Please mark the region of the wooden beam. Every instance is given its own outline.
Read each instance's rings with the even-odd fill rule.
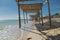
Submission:
[[[18,11],[19,23],[19,28],[21,28],[21,22],[20,11],[20,6],[18,1]]]
[[[16,2],[20,2],[29,1],[33,1],[31,0],[16,0]]]
[[[38,12],[38,16],[37,14],[39,22],[40,25],[40,12]]]
[[[50,4],[49,0],[47,0],[48,2],[48,10],[49,18],[50,28],[51,26],[51,19],[50,8]]]
[[[26,11],[26,20],[28,24],[28,16]]]
[[[25,14],[23,9],[23,15],[24,19],[22,20],[24,20],[24,24],[26,24],[25,19]],[[23,5],[23,2],[22,3]]]
[[[26,24],[25,17],[24,11],[23,11],[24,23],[25,24]]]
[[[42,8],[41,9],[41,15],[42,25],[43,27],[43,19]]]

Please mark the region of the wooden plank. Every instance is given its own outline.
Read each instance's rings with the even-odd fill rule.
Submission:
[[[42,25],[43,27],[43,19],[42,8],[41,9],[41,15]]]
[[[21,19],[20,14],[20,10],[19,1],[18,4],[18,12],[19,24],[19,28],[21,28]]]
[[[50,4],[49,0],[47,0],[48,2],[48,10],[49,18],[50,28],[51,26],[51,17],[50,8]]]

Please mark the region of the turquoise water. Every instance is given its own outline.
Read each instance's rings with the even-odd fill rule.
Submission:
[[[18,20],[0,20],[0,40],[17,40],[18,36],[19,38],[20,32],[18,26]],[[23,20],[20,22],[23,23]],[[16,27],[16,25],[17,25],[17,26]]]
[[[22,37],[25,31],[19,29],[18,24],[18,20],[0,20],[0,40],[17,40],[18,36],[19,38],[21,33],[22,35]],[[24,20],[22,18],[21,23],[22,24],[24,24]],[[21,27],[24,28],[24,26]],[[29,23],[29,25],[30,25],[30,24]],[[30,29],[29,28],[29,30],[30,30]]]
[[[18,24],[18,20],[0,20],[0,26],[9,25],[17,25]],[[21,20],[21,23],[23,23],[23,20]]]
[[[10,25],[13,26],[11,25],[15,26],[13,25],[18,25],[18,20],[0,20],[0,30],[4,29],[5,27]],[[23,18],[21,21],[21,24],[25,23],[24,22]]]

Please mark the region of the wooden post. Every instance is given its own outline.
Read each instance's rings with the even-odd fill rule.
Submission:
[[[41,10],[41,15],[42,25],[43,27],[43,18],[42,11],[42,7]]]
[[[21,28],[21,22],[20,11],[20,6],[18,1],[18,11],[19,23],[19,28]]]
[[[24,19],[22,20],[24,20],[24,24],[26,24],[25,20],[25,16],[24,11],[23,9],[23,15]],[[23,1],[22,4],[23,6]]]
[[[50,8],[50,4],[49,0],[47,0],[48,2],[48,8],[49,18],[50,28],[51,26],[51,19]]]
[[[28,24],[28,17],[26,12],[26,18]]]
[[[39,23],[40,25],[40,12],[38,12],[38,15]]]
[[[24,11],[23,11],[24,23],[25,24],[26,24],[25,20],[25,16]]]

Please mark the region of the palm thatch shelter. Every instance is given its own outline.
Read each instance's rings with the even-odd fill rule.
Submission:
[[[26,12],[26,17],[28,19],[28,17],[27,17],[27,13],[30,13],[30,12],[37,12],[40,15],[41,14],[42,17],[44,17],[42,16],[42,9],[44,5],[43,3],[35,3],[35,4],[21,4],[19,2],[25,2],[25,1],[28,1],[28,2],[33,0],[16,0],[18,5],[18,16],[19,16],[19,28],[21,28],[21,17],[20,17],[20,8],[22,8],[23,11]],[[47,4],[48,4],[49,23],[50,23],[50,27],[51,27],[50,4],[49,4],[49,0],[47,0]],[[43,22],[43,18],[42,18],[42,22]],[[24,15],[24,13],[23,14]],[[40,18],[40,16],[39,17]],[[24,19],[26,19],[24,18]],[[28,20],[27,21],[28,22]],[[25,16],[24,16],[25,17]],[[24,20],[25,21],[25,20]]]

